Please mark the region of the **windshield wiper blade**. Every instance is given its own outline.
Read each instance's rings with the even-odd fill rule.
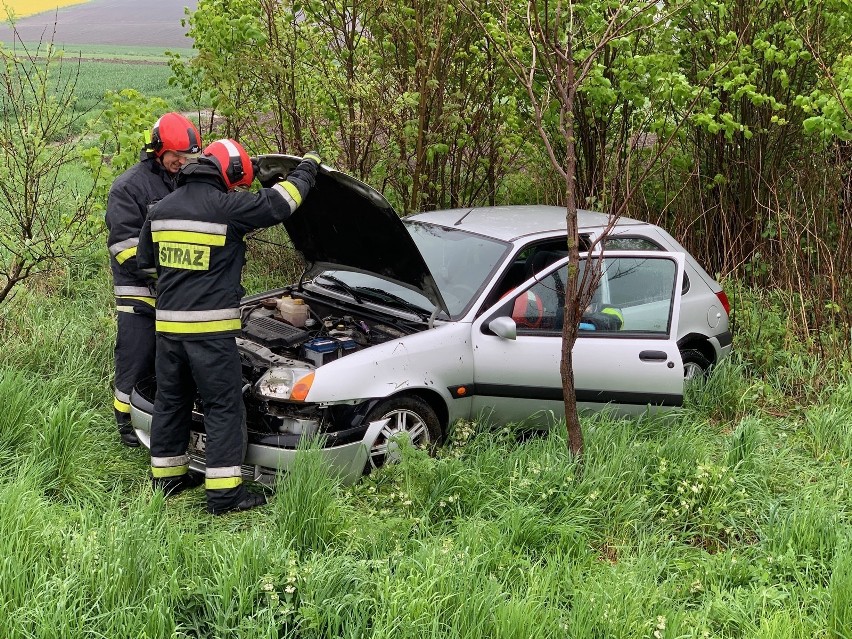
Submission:
[[[317,276],[317,279],[321,278],[332,283],[334,287],[344,291],[350,295],[358,304],[362,304],[364,302],[356,291],[356,290],[338,278],[324,273]]]
[[[381,301],[392,303],[400,307],[410,311],[422,317],[428,317],[429,311],[405,299],[394,294],[378,288],[372,287],[358,287],[357,289],[359,292],[367,294],[374,299]]]

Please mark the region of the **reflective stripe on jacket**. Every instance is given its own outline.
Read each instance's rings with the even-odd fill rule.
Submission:
[[[245,235],[250,231],[275,225],[287,219],[313,186],[317,167],[314,162],[304,161],[291,172],[286,181],[254,193],[241,191],[227,192],[218,169],[201,158],[197,163],[185,165],[179,177],[180,188],[151,207],[137,247],[136,260],[141,268],[157,267],[156,332],[178,339],[201,339],[239,334],[241,328],[239,304],[244,292],[240,282],[245,258]]]
[[[176,182],[157,162],[143,155],[139,162],[132,166],[113,182],[108,196],[105,220],[108,231],[107,245],[110,256],[110,265],[116,290],[116,304],[124,308],[132,308],[139,305],[154,306],[153,287],[149,289],[154,280],[152,272],[146,272],[138,266],[136,257],[140,232],[147,216],[149,206],[175,190]],[[119,294],[118,289],[135,288],[135,293]]]

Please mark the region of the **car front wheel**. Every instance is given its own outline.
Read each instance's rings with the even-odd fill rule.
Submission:
[[[386,463],[399,461],[400,457],[398,439],[400,435],[407,435],[413,446],[431,449],[440,441],[441,429],[437,416],[427,402],[415,396],[403,396],[383,400],[368,413],[366,419],[367,423],[388,419],[387,424],[383,427],[371,448],[367,470],[378,468]]]
[[[706,377],[712,364],[700,351],[693,349],[688,349],[681,352],[684,374],[684,380],[688,381],[693,379]]]

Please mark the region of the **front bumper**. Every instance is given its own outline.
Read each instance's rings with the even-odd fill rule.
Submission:
[[[387,420],[381,420],[367,424],[363,437],[359,440],[335,446],[321,447],[317,450],[329,469],[331,475],[336,476],[342,483],[353,484],[362,476],[369,459],[369,453]],[[287,448],[249,441],[242,467],[243,478],[248,481],[255,481],[272,486],[278,475],[292,470],[297,458],[303,451],[296,448]],[[150,435],[153,404],[135,390],[131,393],[131,421],[137,436],[144,446],[150,450]],[[190,468],[198,472],[205,472],[205,463],[203,452],[189,450]]]

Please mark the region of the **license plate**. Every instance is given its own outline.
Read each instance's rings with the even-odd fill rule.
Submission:
[[[195,452],[203,453],[205,451],[206,443],[206,433],[202,433],[194,431],[190,431],[189,450]]]

